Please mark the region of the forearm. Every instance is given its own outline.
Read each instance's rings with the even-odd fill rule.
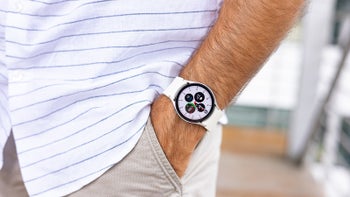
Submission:
[[[274,50],[298,17],[304,0],[224,0],[218,19],[216,23],[198,50],[193,56],[188,64],[181,71],[180,76],[188,80],[201,82],[209,86],[213,91],[216,97],[218,104],[221,109],[225,108],[259,69],[263,63]],[[197,144],[205,133],[205,129],[200,126],[187,123],[178,117],[174,109],[170,100],[164,96],[160,96],[153,104],[151,114],[152,122],[160,142],[169,160],[177,172],[181,177],[189,160],[190,156]]]
[[[275,49],[281,40],[285,36],[300,14],[303,0],[255,0],[251,1],[243,0],[225,0],[224,2],[217,22],[197,52],[186,67],[182,71],[180,75],[186,79],[202,82],[210,87],[214,92],[219,105],[221,109],[225,108],[232,99],[237,94],[259,69],[267,58]]]

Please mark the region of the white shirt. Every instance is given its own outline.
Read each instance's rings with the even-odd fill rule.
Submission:
[[[2,149],[12,128],[15,139],[22,175],[27,190],[31,196],[62,196],[77,190],[95,179],[121,160],[134,147],[142,132],[149,115],[151,103],[169,84],[177,75],[204,38],[217,17],[218,4],[217,0],[193,0],[183,1],[161,0],[0,0],[0,151]],[[0,165],[4,158],[0,153]]]

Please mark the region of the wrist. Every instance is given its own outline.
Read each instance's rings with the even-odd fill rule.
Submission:
[[[163,134],[171,134],[177,136],[179,142],[189,143],[187,145],[195,144],[193,148],[187,147],[189,152],[193,152],[193,150],[196,145],[195,143],[199,142],[202,138],[206,131],[202,126],[191,124],[183,120],[178,116],[170,99],[163,95],[160,95],[155,101],[152,105],[151,114],[151,118],[152,124],[154,128],[160,135],[161,138]]]

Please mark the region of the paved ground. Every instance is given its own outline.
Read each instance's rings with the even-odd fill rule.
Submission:
[[[295,166],[282,157],[264,155],[242,154],[238,154],[226,151],[223,151],[221,158],[218,182],[218,190],[217,197],[296,197],[322,197],[321,188],[313,179],[310,174],[306,169],[302,169]]]
[[[217,197],[322,197],[322,187],[316,183],[307,169],[297,167],[285,158],[285,148],[286,146],[284,133],[282,132],[259,130],[247,128],[225,127],[223,135],[222,152],[219,169]]]

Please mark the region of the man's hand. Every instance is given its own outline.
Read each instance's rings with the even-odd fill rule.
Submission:
[[[186,66],[185,66],[179,75],[186,80],[197,81],[207,85],[212,89],[216,97],[220,109],[225,108],[229,103],[243,88],[248,81],[252,78],[269,56],[273,52],[300,15],[305,0],[258,0],[254,1],[246,0],[224,0],[219,16],[217,21],[202,44]],[[178,117],[170,100],[164,96],[160,96],[153,104],[151,112],[151,119],[159,141],[168,159],[174,168],[179,177],[183,175],[193,151],[205,133],[204,128],[187,123]]]
[[[201,126],[190,124],[179,118],[174,109],[174,107],[170,99],[163,95],[162,95],[152,104],[151,117],[152,123],[161,146],[167,157],[169,161],[179,177],[182,177],[188,165],[191,156],[195,148],[204,135],[206,131]]]

